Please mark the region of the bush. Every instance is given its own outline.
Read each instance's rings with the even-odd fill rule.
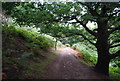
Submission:
[[[84,61],[89,65],[95,66],[94,65],[96,64],[97,60],[97,55],[96,51],[92,49],[81,43],[77,43],[72,46],[76,46],[77,50],[84,56]]]

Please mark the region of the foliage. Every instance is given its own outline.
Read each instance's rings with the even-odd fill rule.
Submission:
[[[41,71],[45,69],[43,68],[36,69],[33,67],[39,66],[43,66],[45,67],[48,63],[46,61],[51,59],[53,58],[48,56],[51,56],[47,54],[44,52],[49,50],[48,49],[52,48],[54,44],[54,41],[51,39],[43,35],[40,35],[34,31],[28,31],[16,26],[12,24],[7,26],[7,25],[2,24],[2,29],[3,42],[2,40],[3,45],[2,50],[3,51],[2,54],[3,62],[2,60],[3,67],[2,65],[3,70],[2,72],[6,73],[7,77],[7,78],[11,79],[30,78],[37,78],[39,77],[35,77],[38,75],[36,72],[35,76],[33,76],[29,77],[29,75],[25,75],[24,77],[20,77],[24,74],[23,73],[27,74],[28,71],[28,74],[32,74],[36,71],[37,71],[42,75],[38,76],[40,77],[44,76],[40,73],[44,73]],[[45,61],[43,61],[43,59],[48,59]],[[46,63],[45,65],[43,64]],[[31,69],[32,68],[34,69]]]
[[[95,66],[95,65],[97,61],[97,52],[95,48],[88,44],[88,45],[87,47],[84,43],[80,42],[81,43],[76,43],[72,45],[75,46],[76,46],[78,52],[79,51],[84,57],[83,62],[90,66]],[[115,57],[117,58],[112,59],[110,63],[109,68],[110,78],[114,80],[113,81],[119,80],[120,74],[120,65],[119,61],[120,63],[120,58],[119,57]],[[112,50],[115,51],[119,49],[117,49]]]
[[[15,21],[21,25],[34,25],[37,27],[41,28],[41,33],[43,32],[48,34],[52,36],[60,38],[63,37],[75,36],[75,35],[83,37],[85,42],[87,41],[91,44],[95,46],[97,50],[98,58],[97,63],[95,67],[100,71],[105,74],[108,75],[109,71],[108,73],[109,64],[110,60],[114,58],[119,56],[120,50],[113,50],[116,52],[112,52],[112,48],[120,46],[119,42],[119,34],[120,26],[119,19],[120,21],[119,5],[120,3],[110,3],[94,2],[90,3],[74,2],[75,3],[69,2],[65,2],[67,3],[59,2],[61,3],[54,2],[51,4],[49,4],[46,2],[42,4],[39,2],[28,2],[22,4],[18,6],[15,6],[11,14],[11,15],[15,20]],[[93,22],[97,24],[97,27],[91,28],[87,26],[88,21],[89,22]],[[86,56],[88,53],[89,52],[86,52]]]
[[[91,66],[95,66],[95,65],[97,61],[97,52],[84,44],[79,42],[79,43],[74,44],[73,46],[76,46],[77,50],[84,56],[84,59],[83,59],[87,64]]]

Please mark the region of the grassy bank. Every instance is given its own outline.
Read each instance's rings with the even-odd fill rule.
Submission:
[[[89,47],[81,43],[78,43],[72,46],[76,46],[78,52],[79,51],[84,57],[83,61],[82,59],[81,61],[89,66],[90,66],[94,67],[97,62],[97,53],[95,49],[91,49],[95,47],[89,46]],[[119,58],[120,57],[116,58],[113,60],[111,60],[109,67],[109,71],[110,79],[113,81],[119,81],[120,79],[120,71],[119,62]],[[115,61],[114,60],[116,60],[116,64]],[[116,50],[115,48],[114,51]]]
[[[43,35],[41,35],[34,31],[28,31],[23,29],[19,27],[16,27],[16,26],[12,24],[7,26],[6,25],[2,25],[2,45],[2,52],[3,50],[2,57],[2,70],[3,78],[6,79],[36,79],[43,78],[45,73],[45,69],[44,68],[54,59],[55,55],[54,51],[50,51],[52,50],[50,49],[54,47],[54,41],[51,39]]]

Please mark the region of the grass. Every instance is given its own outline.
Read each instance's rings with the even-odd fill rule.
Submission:
[[[2,25],[2,33],[3,39],[2,44],[3,42],[2,55],[2,64],[3,64],[2,68],[3,68],[2,72],[8,76],[3,78],[8,79],[36,79],[44,77],[45,72],[45,68],[54,58],[54,52],[55,51],[51,52],[49,50],[54,47],[54,41],[51,39],[43,35],[41,35],[34,31],[28,31],[23,29],[19,27],[17,27],[13,24],[7,26],[3,24]]]
[[[34,58],[38,61],[37,62],[33,61],[28,62],[27,66],[26,67],[28,68],[24,69],[24,70],[21,75],[23,75],[19,77],[22,79],[27,79],[27,78],[31,79],[29,78],[34,79],[32,78],[37,79],[41,79],[45,77],[46,73],[46,68],[49,64],[49,63],[53,62],[52,61],[55,57],[56,56],[52,54],[55,54],[53,53],[52,52],[50,56],[45,58],[46,59]]]

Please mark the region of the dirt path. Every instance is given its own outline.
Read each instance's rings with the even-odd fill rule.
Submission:
[[[63,49],[59,49],[58,52],[59,52],[58,56],[52,64],[50,64],[50,65],[47,70],[48,70],[46,79],[106,79],[108,78],[104,76],[97,73],[93,71],[93,69],[82,63],[77,59],[74,57],[73,53],[75,53],[75,51],[70,48],[67,47]]]

